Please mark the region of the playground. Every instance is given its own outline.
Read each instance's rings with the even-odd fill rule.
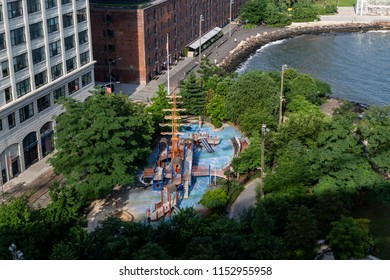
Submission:
[[[167,186],[166,190],[154,190],[151,182],[145,179],[142,171],[138,175],[139,181],[137,186],[123,186],[119,188],[109,197],[103,200],[96,201],[87,217],[88,219],[88,229],[93,230],[99,223],[99,222],[112,215],[113,212],[124,211],[131,214],[133,221],[147,221],[147,212],[154,208],[156,204],[170,200],[172,209],[180,212],[180,208],[191,207],[198,209],[203,209],[203,206],[198,203],[210,184],[213,184],[216,176],[222,177],[224,169],[228,167],[237,149],[237,145],[233,145],[234,139],[240,138],[241,134],[231,126],[225,125],[220,131],[215,131],[208,125],[190,124],[192,125],[180,128],[179,141],[197,136],[208,137],[212,139],[219,139],[218,144],[207,147],[202,143],[196,144],[196,139],[194,139],[193,158],[192,183],[188,191],[188,197],[184,198],[183,190],[179,190],[177,194],[172,194],[177,191],[171,186]],[[159,150],[157,147],[147,159],[148,163],[145,170],[154,166],[158,157]]]

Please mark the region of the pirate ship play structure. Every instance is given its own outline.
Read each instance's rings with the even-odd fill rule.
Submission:
[[[178,138],[185,133],[179,131],[179,126],[187,126],[191,124],[187,117],[179,114],[185,108],[177,108],[178,103],[177,99],[182,98],[174,93],[166,97],[171,100],[172,108],[164,110],[172,113],[164,118],[171,121],[169,123],[159,124],[162,126],[171,126],[171,132],[162,132],[162,135],[171,137],[162,138],[159,143],[157,149],[157,158],[153,167],[144,169],[144,179],[150,179],[153,190],[161,192],[160,201],[155,203],[152,209],[148,209],[146,215],[149,220],[155,221],[164,216],[170,214],[174,209],[178,209],[179,197],[179,192],[185,200],[189,196],[193,185],[193,177],[200,176],[207,176],[211,179],[211,175],[215,176],[224,177],[223,170],[212,170],[210,165],[206,166],[194,166],[194,150],[202,145],[211,154],[214,150],[212,145],[218,145],[220,141],[219,137],[200,132],[191,134],[186,138]]]

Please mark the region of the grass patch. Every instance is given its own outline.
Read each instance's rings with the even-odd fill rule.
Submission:
[[[339,0],[338,6],[342,7],[343,6],[353,6],[355,4],[355,0]]]
[[[380,201],[378,202],[371,202],[369,206],[363,206],[353,209],[351,215],[355,218],[365,218],[370,220],[370,228],[376,247],[371,254],[381,259],[390,260],[390,227],[388,226],[390,223],[390,202],[384,201]]]
[[[315,2],[318,4],[323,5],[328,4],[332,4],[336,5],[340,7],[345,6],[353,6],[355,4],[355,0],[320,0]]]

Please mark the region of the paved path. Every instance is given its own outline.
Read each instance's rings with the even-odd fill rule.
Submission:
[[[256,188],[261,182],[261,178],[257,178],[252,181],[246,184],[245,187],[244,191],[240,194],[232,206],[229,213],[229,218],[233,218],[237,219],[239,218],[241,213],[246,209],[250,207],[255,206],[256,202]]]

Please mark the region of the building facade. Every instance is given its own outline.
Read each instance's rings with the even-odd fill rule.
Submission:
[[[117,81],[124,83],[135,83],[146,84],[162,71],[166,69],[166,54],[167,34],[169,34],[169,41],[170,63],[174,62],[184,55],[184,50],[188,45],[199,37],[200,20],[201,14],[204,19],[201,23],[201,30],[203,34],[217,27],[226,26],[229,22],[231,8],[233,18],[237,17],[241,6],[246,0],[170,0],[150,1],[144,8],[137,7],[129,1],[107,1],[91,0],[92,39],[94,48],[93,55],[97,62],[95,66],[95,79],[100,82]],[[111,71],[111,80],[108,72]],[[111,5],[106,3],[116,4]]]
[[[62,97],[69,96],[82,101],[89,95],[88,91],[94,86],[94,80],[90,23],[89,0],[34,0],[10,1],[2,0],[0,4],[0,148],[0,167],[2,179],[0,185],[5,183],[22,172],[34,163],[40,160],[53,150],[52,136],[55,123],[53,118],[61,113],[62,109],[57,100]]]

